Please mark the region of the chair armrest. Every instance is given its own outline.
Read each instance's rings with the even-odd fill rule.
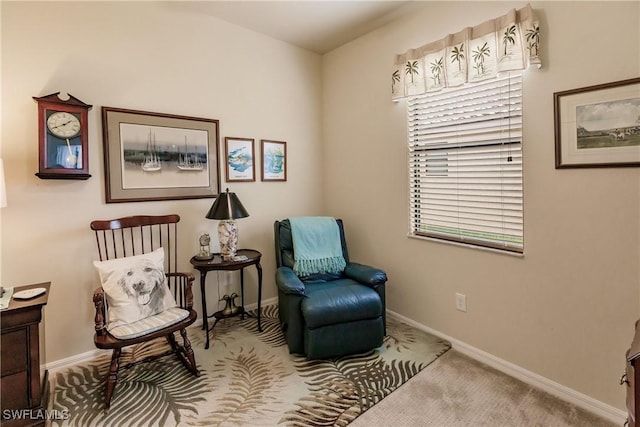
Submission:
[[[379,269],[370,266],[357,263],[348,263],[344,271],[345,276],[368,286],[375,286],[383,284],[387,281],[387,276],[385,272]]]
[[[95,319],[94,317],[95,326],[94,326],[97,336],[103,336],[107,334],[106,326],[105,321],[105,316],[106,308],[104,302],[104,291],[101,287],[94,290],[93,297],[93,301],[95,308]]]
[[[175,272],[166,274],[168,278],[175,278],[173,282],[176,284],[176,291],[174,295],[179,306],[190,311],[193,307],[193,294],[192,287],[194,280],[194,275],[190,273]]]
[[[290,267],[283,267],[278,268],[276,272],[276,284],[279,290],[285,294],[292,295],[298,295],[305,296],[305,286],[304,284]]]

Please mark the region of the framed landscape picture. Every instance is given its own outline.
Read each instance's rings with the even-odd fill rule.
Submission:
[[[105,169],[106,203],[200,198],[215,197],[219,194],[220,184],[218,161],[219,133],[219,120],[165,114],[106,107],[102,107],[102,119]]]
[[[261,177],[262,181],[287,181],[287,173],[286,142],[267,140],[261,140],[262,168],[262,173]]]
[[[615,167],[640,166],[640,78],[626,80],[554,93],[556,168]]]
[[[254,139],[229,137],[225,137],[225,147],[226,181],[230,182],[255,181],[255,164]]]

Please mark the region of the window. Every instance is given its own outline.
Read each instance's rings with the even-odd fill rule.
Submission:
[[[523,251],[522,117],[522,72],[512,72],[505,76],[452,89],[408,97],[408,110],[410,218],[411,234],[522,253]]]

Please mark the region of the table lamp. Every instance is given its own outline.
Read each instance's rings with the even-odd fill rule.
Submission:
[[[220,220],[218,227],[218,233],[220,248],[220,252],[223,260],[232,260],[237,252],[238,236],[238,229],[235,219],[249,217],[248,213],[234,192],[229,192],[227,187],[225,192],[219,195],[206,215],[206,218],[211,219]]]

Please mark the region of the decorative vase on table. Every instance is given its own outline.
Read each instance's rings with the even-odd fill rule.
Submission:
[[[238,198],[235,193],[230,193],[228,189],[218,196],[206,216],[206,218],[220,220],[218,227],[218,233],[220,248],[220,252],[223,260],[228,261],[233,260],[237,252],[238,238],[238,229],[235,221],[236,219],[248,217],[248,213]]]
[[[238,236],[238,228],[235,220],[221,220],[218,225],[218,233],[221,257],[225,260],[232,260],[237,252]]]

